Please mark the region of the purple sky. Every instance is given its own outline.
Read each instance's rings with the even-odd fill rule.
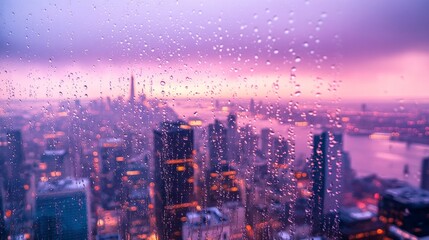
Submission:
[[[338,96],[347,99],[376,98],[388,99],[407,98],[428,98],[429,80],[429,2],[425,0],[357,0],[305,1],[301,0],[281,1],[184,1],[74,1],[70,0],[42,1],[4,0],[0,5],[0,82],[3,86],[0,91],[2,97],[16,98],[75,97],[127,94],[128,77],[132,72],[136,75],[140,91],[150,92],[155,96],[165,95],[173,97],[204,96],[223,96],[288,97],[300,92],[302,97],[311,97],[319,92],[326,97]],[[296,67],[296,79],[290,79],[291,69]]]

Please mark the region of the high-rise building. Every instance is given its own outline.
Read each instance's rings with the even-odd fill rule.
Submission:
[[[343,192],[350,192],[353,188],[352,184],[355,178],[355,173],[352,168],[351,164],[351,160],[350,155],[348,152],[344,151],[342,153],[342,162],[341,166],[342,176],[342,188]]]
[[[121,192],[122,177],[125,175],[126,167],[126,160],[125,152],[124,143],[123,139],[119,138],[109,138],[107,139],[101,139],[100,144],[100,153],[99,153],[101,165],[101,179],[102,201],[104,209],[112,209],[118,199],[122,197]]]
[[[35,206],[35,218],[34,223],[35,239],[91,239],[91,222],[89,181],[86,179],[75,179],[68,178],[55,181],[39,182],[36,195]]]
[[[282,137],[275,137],[273,143],[273,162],[272,162],[276,167],[281,168],[286,168],[288,163],[288,143],[286,139]]]
[[[312,189],[313,194],[312,199],[313,206],[312,213],[313,233],[317,234],[327,231],[335,232],[339,229],[328,228],[324,219],[329,214],[337,214],[338,207],[337,205],[340,198],[340,188],[339,184],[341,176],[341,163],[342,141],[342,135],[324,131],[322,134],[314,135],[313,142],[313,152],[311,164],[311,170],[313,182]]]
[[[129,102],[132,108],[133,106],[134,108],[135,100],[135,90],[134,81],[134,77],[132,74],[130,81],[130,93]]]
[[[412,187],[404,187],[400,188],[387,189],[381,196],[378,207],[379,211],[379,219],[383,222],[388,225],[388,237],[395,239],[429,239],[429,191]]]
[[[6,171],[7,177],[10,179],[15,177],[21,173],[20,169],[25,159],[24,154],[22,136],[20,131],[16,130],[11,130],[0,134],[0,153],[3,157],[2,163],[4,164]]]
[[[187,123],[180,121],[175,122],[161,122],[159,129],[154,130],[154,148],[155,176],[155,205],[156,219],[158,234],[160,239],[181,239],[182,231],[182,223],[186,221],[186,213],[193,211],[198,204],[194,199],[194,158],[193,129]]]
[[[421,188],[427,190],[429,190],[429,157],[422,159],[421,179]]]
[[[7,239],[6,228],[4,218],[5,218],[4,209],[4,200],[3,183],[1,176],[0,179],[0,240],[4,240]]]
[[[8,231],[10,235],[15,236],[22,232],[23,224],[23,219],[25,219],[26,191],[25,187],[27,183],[27,179],[23,170],[24,159],[24,153],[22,136],[20,130],[9,130],[0,134],[0,163],[1,173],[3,177],[3,182],[5,193],[4,203],[5,210],[11,213],[7,220]]]
[[[227,130],[219,120],[215,120],[215,123],[208,126],[208,143],[210,164],[209,165],[206,177],[207,195],[207,206],[220,206],[224,203],[230,201],[237,201],[239,198],[239,191],[238,184],[236,181],[237,171],[231,167],[227,159]]]
[[[227,164],[227,130],[224,126],[219,120],[215,120],[214,124],[209,124],[208,129],[208,144],[210,163],[210,168],[213,169],[219,168],[221,164]]]
[[[133,239],[138,239],[145,235],[149,236],[150,230],[150,223],[149,206],[151,203],[148,186],[149,175],[148,162],[150,157],[149,154],[142,154],[129,159],[126,174],[124,177],[126,183],[123,187],[126,192],[127,200],[123,206],[126,206],[126,212],[124,220],[128,224],[125,224],[125,235]]]
[[[228,164],[222,164],[220,168],[212,169],[208,171],[207,182],[207,189],[208,187],[207,196],[207,206],[215,206],[219,207],[228,202],[235,202],[240,200],[240,186],[237,177],[237,171]]]
[[[252,98],[250,101],[249,108],[249,112],[252,114],[256,114],[256,108],[254,99]]]
[[[64,166],[65,157],[67,153],[65,150],[46,150],[41,157],[40,164],[39,162],[39,167],[40,175],[39,180],[44,181],[56,179],[65,176],[65,164]]]
[[[239,156],[239,149],[238,144],[239,146],[238,126],[237,121],[237,117],[234,113],[230,113],[227,118],[227,153],[228,161],[230,162],[234,162],[238,160]]]
[[[235,129],[236,132],[237,130],[237,126],[238,126],[237,122],[237,118],[236,114],[232,113],[231,113],[227,116],[228,128],[231,129]]]
[[[267,158],[271,157],[274,143],[274,132],[272,129],[268,128],[263,128],[261,131],[261,151],[264,157]]]
[[[240,128],[239,145],[239,152],[240,162],[246,162],[248,163],[253,161],[256,157],[256,152],[258,148],[258,142],[259,138],[254,132],[254,127],[250,125],[246,125],[246,126]]]

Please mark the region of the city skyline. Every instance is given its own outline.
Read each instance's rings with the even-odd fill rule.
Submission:
[[[333,113],[338,106],[323,105],[315,112],[306,108],[289,111],[294,107],[273,106],[263,102],[251,100],[244,105],[233,102],[225,109],[225,102],[218,102],[211,107],[197,102],[185,101],[172,108],[155,99],[139,99],[132,103],[133,88],[129,88],[129,101],[103,101],[77,102],[52,101],[47,114],[42,109],[23,108],[13,116],[0,116],[0,126],[5,130],[12,128],[20,130],[0,133],[0,162],[5,172],[0,178],[0,189],[5,197],[0,214],[5,218],[5,225],[0,225],[0,232],[4,229],[9,236],[27,239],[39,239],[49,235],[65,236],[73,232],[89,235],[83,239],[171,239],[202,239],[209,237],[228,239],[272,239],[272,237],[291,236],[298,239],[321,236],[331,239],[347,239],[351,238],[382,239],[387,236],[411,234],[424,237],[428,232],[418,230],[418,226],[426,226],[429,192],[416,188],[424,181],[422,159],[429,154],[427,122],[428,112],[426,108],[404,109],[398,112],[393,109],[375,110],[373,105],[363,105],[359,109],[337,112],[341,125],[337,125]],[[92,192],[82,195],[68,194],[73,188],[73,180]],[[399,210],[407,219],[405,228],[400,223],[389,220]],[[406,203],[413,209],[398,208],[412,191],[420,195]],[[183,108],[200,113],[198,117],[182,118]],[[15,163],[16,171],[7,168],[8,164]],[[75,214],[90,210],[90,214]],[[81,219],[78,224],[73,224],[74,219]]]
[[[54,238],[92,240],[194,240],[211,239],[234,240],[303,240],[310,239],[343,240],[389,240],[429,238],[429,23],[429,0],[385,0],[266,0],[262,1],[132,0],[119,1],[47,0],[41,1],[5,0],[0,3],[0,240],[12,239],[39,240]]]

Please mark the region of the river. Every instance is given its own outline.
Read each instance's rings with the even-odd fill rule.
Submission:
[[[429,145],[416,144],[408,145],[402,142],[396,142],[385,139],[372,139],[367,136],[357,136],[345,135],[343,139],[344,145],[344,150],[350,153],[352,167],[356,172],[358,176],[364,176],[374,174],[384,178],[393,178],[406,181],[414,186],[419,186],[421,175],[421,164],[423,158],[429,156]],[[310,143],[312,138],[312,130],[308,127],[290,127],[289,125],[281,124],[274,120],[264,119],[255,119],[255,117],[241,114],[238,118],[238,124],[241,126],[248,124],[253,125],[258,134],[262,128],[268,127],[272,128],[276,134],[294,139],[297,157],[309,157],[311,153]],[[196,117],[202,120],[205,126],[213,122],[215,118],[225,122],[229,111],[214,111],[211,105],[200,102],[198,105],[192,103],[175,105],[173,108],[184,120]],[[404,166],[408,164],[408,175],[404,175]],[[292,133],[289,129],[293,129]]]

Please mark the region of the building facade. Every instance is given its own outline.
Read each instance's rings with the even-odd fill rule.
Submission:
[[[38,186],[35,204],[34,231],[35,239],[91,239],[91,225],[90,196],[89,181],[86,179],[77,179],[68,178],[55,181],[40,182]]]
[[[156,222],[159,239],[181,239],[182,231],[182,223],[186,221],[186,213],[192,211],[198,205],[194,197],[194,166],[193,128],[184,122],[178,121],[176,122],[165,122],[161,123],[159,129],[154,130],[154,143],[155,181],[155,202]]]

